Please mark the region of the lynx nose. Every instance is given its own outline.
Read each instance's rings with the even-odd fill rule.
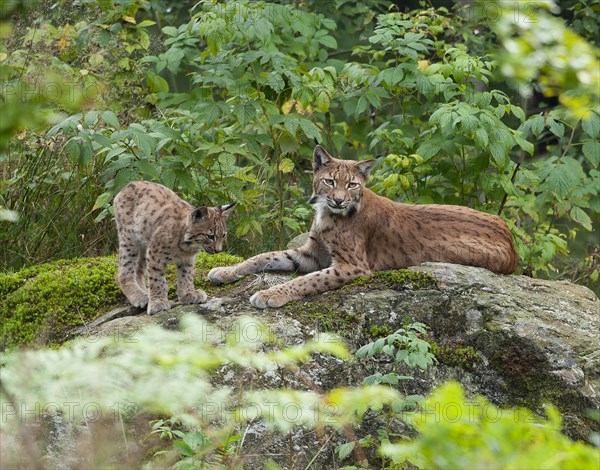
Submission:
[[[338,198],[334,197],[332,198],[334,202],[337,206],[341,206],[344,200],[343,198]]]

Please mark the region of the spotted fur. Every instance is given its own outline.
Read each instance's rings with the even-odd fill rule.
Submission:
[[[175,263],[177,267],[177,294],[180,301],[187,304],[204,302],[208,296],[201,290],[195,290],[193,282],[195,259],[198,252],[202,250],[211,253],[221,252],[227,232],[226,221],[235,204],[217,207],[195,207],[179,198],[173,191],[159,184],[141,181],[128,184],[115,198],[113,204],[119,239],[119,264],[116,282],[132,305],[142,308],[146,307],[149,314],[169,309],[170,305],[167,297],[168,287],[165,275],[165,268],[168,263]],[[148,290],[144,281],[148,276]]]
[[[306,245],[296,249],[260,254],[235,266],[215,268],[209,272],[208,278],[215,283],[232,282],[248,274],[270,270],[281,271],[296,271],[309,274],[256,293],[249,299],[253,305],[260,308],[281,306],[288,302],[337,288],[357,277],[368,276],[377,271],[402,268],[418,265],[424,262],[445,262],[483,267],[498,273],[509,274],[516,270],[517,258],[512,235],[504,221],[498,217],[462,206],[442,205],[415,205],[398,203],[377,195],[365,187],[366,180],[375,163],[373,159],[359,162],[335,159],[318,145],[313,154],[314,174],[312,203],[317,210]]]

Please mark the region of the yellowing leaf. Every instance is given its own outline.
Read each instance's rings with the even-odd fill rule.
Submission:
[[[294,168],[294,163],[291,159],[287,158],[285,158],[280,162],[279,166],[279,170],[284,173],[287,173],[291,172]]]
[[[124,16],[122,17],[123,21],[127,22],[131,24],[136,24],[136,21],[134,17],[130,16]]]
[[[57,41],[57,46],[61,51],[63,50],[67,47],[68,43],[64,37]]]
[[[295,100],[288,100],[288,101],[284,103],[281,107],[282,112],[286,115],[289,114],[294,106],[295,102]]]

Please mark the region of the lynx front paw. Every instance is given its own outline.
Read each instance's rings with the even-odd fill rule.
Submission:
[[[127,296],[128,299],[131,304],[135,307],[141,308],[145,308],[148,304],[148,295],[143,293],[137,293],[135,294],[131,294]]]
[[[286,304],[290,299],[286,296],[282,294],[276,292],[271,289],[259,291],[252,295],[250,299],[250,303],[255,307],[263,309],[269,307],[277,308],[282,306]]]
[[[169,301],[165,299],[161,299],[157,300],[151,300],[149,304],[148,303],[148,308],[147,312],[150,316],[151,315],[160,311],[167,310],[171,308]]]
[[[192,304],[203,303],[206,301],[207,297],[206,293],[200,289],[195,291],[189,292],[179,296],[179,300],[184,304]]]
[[[222,284],[231,283],[236,281],[244,277],[235,273],[235,267],[218,267],[210,270],[208,274],[208,279],[212,282],[218,284]]]

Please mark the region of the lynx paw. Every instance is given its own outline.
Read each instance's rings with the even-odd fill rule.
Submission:
[[[169,310],[171,307],[169,301],[166,299],[160,299],[158,300],[151,300],[149,304],[148,303],[148,308],[147,312],[150,316],[151,315],[160,311],[165,310]]]
[[[272,289],[259,291],[252,295],[250,299],[250,303],[255,307],[263,309],[269,307],[275,308],[280,307],[284,305],[290,300],[285,295],[275,292]]]
[[[208,274],[208,279],[212,282],[218,284],[222,284],[231,283],[236,281],[244,277],[235,273],[235,267],[218,267],[210,270]]]
[[[195,290],[197,291],[188,292],[178,298],[184,304],[193,304],[202,303],[206,301],[207,297],[206,293],[201,290]]]
[[[135,294],[127,296],[128,299],[131,304],[135,307],[141,308],[145,308],[148,304],[148,295],[144,293],[138,293],[140,294]]]

